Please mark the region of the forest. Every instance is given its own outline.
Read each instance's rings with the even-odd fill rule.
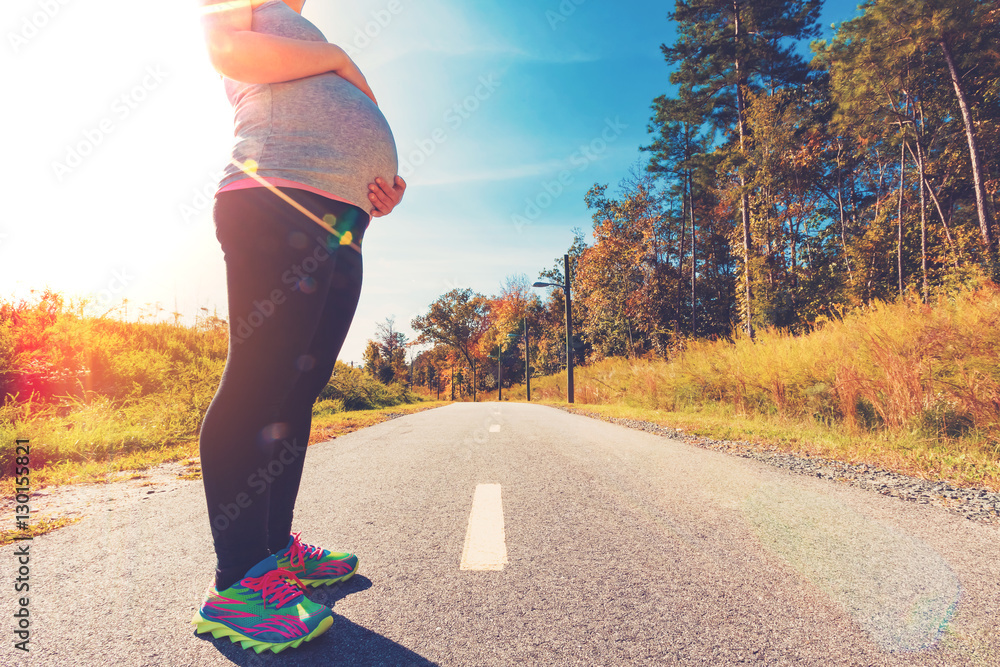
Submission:
[[[675,91],[651,100],[650,140],[636,165],[612,193],[606,184],[594,184],[584,199],[594,221],[589,236],[579,229],[569,250],[574,363],[586,364],[613,357],[665,359],[694,340],[733,340],[771,329],[802,335],[858,309],[912,295],[926,304],[936,297],[992,284],[998,276],[996,216],[1000,163],[1000,6],[976,0],[881,0],[862,4],[857,18],[840,24],[832,41],[818,41],[821,0],[691,0],[674,5],[677,40],[660,48]],[[414,384],[450,392],[453,374],[461,396],[524,381],[526,351],[533,374],[548,375],[567,366],[563,290],[537,291],[525,276],[511,276],[493,296],[457,288],[441,296],[411,325],[419,334],[415,342],[432,345],[413,362]],[[391,329],[369,342],[368,366],[385,379],[405,371],[403,335]],[[564,284],[562,256],[540,273],[541,280]]]

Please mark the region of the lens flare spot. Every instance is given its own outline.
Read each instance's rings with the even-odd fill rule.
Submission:
[[[298,282],[298,287],[300,292],[304,294],[311,294],[315,292],[317,288],[316,282],[313,278],[309,277],[305,277]]]
[[[262,429],[260,434],[263,442],[268,443],[272,443],[286,437],[290,431],[289,426],[287,423],[278,422],[267,425]]]
[[[353,236],[349,230],[343,233],[340,239],[340,245],[348,245],[352,242]]]
[[[310,371],[315,367],[316,361],[315,357],[309,354],[305,354],[298,357],[296,361],[296,366],[299,371],[306,372]]]
[[[876,643],[889,652],[922,650],[935,646],[947,630],[961,595],[960,582],[946,560],[928,544],[917,538],[861,515],[829,497],[781,484],[763,484],[743,501],[742,510],[763,544],[842,606]]]
[[[333,214],[329,213],[324,215],[323,219],[326,223],[332,227],[336,227],[335,226],[337,222],[337,217]]]
[[[246,173],[255,174],[258,169],[258,163],[252,159],[247,159],[243,164],[243,169]]]

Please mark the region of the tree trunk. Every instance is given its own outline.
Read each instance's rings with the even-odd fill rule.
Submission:
[[[745,170],[742,166],[739,173],[741,218],[744,256],[745,288],[745,329],[750,338],[754,338],[754,333],[752,321],[752,277],[751,262],[752,252],[750,218],[748,195],[746,185]],[[740,2],[736,0],[733,5],[734,11],[734,32],[736,44],[736,57],[735,61],[738,126],[741,155],[745,156],[745,103],[743,87],[743,75],[741,71],[741,60],[739,48],[740,38]]]
[[[901,147],[900,172],[898,204],[897,256],[898,280],[899,295],[902,296],[904,292],[903,281],[903,264],[902,255],[903,225],[902,212],[905,159],[906,141]]]
[[[697,258],[696,249],[695,220],[693,196],[693,187],[691,174],[691,170],[687,169],[687,181],[690,205],[689,210],[690,215],[691,231],[692,264],[691,269],[691,333],[693,337],[697,334],[696,317],[696,264]]]
[[[926,226],[926,203],[924,181],[924,176],[923,153],[918,131],[918,135],[915,140],[917,151],[917,166],[920,179],[920,208],[921,230],[921,250],[922,272],[922,285],[923,303],[929,302],[929,289],[927,267],[927,249]]]
[[[944,229],[949,248],[952,252],[953,262],[954,269],[959,269],[958,254],[958,250],[951,234],[948,219],[945,215],[938,199],[925,174],[923,169],[921,169],[922,182],[935,206]],[[912,158],[916,161],[918,159],[907,146]]]
[[[986,203],[986,199],[976,141],[976,135],[971,116],[959,75],[946,39],[942,38],[939,43],[945,57],[962,114],[969,148],[977,206],[977,211],[981,232],[987,251],[988,261],[992,264],[996,258],[995,241],[993,237],[993,226]]]
[[[837,199],[840,221],[842,246],[844,255],[845,265],[849,275],[849,282],[853,287],[854,283],[853,272],[850,259],[846,237],[846,223],[843,199],[843,180],[841,162],[842,146],[838,146],[837,167],[837,175],[838,195]]]
[[[798,283],[797,244],[798,228],[800,221],[798,216],[788,215],[789,231],[789,260],[791,276],[790,284],[792,289],[791,295],[791,299],[793,310],[798,314]],[[803,190],[799,175],[796,173],[796,190],[799,194]]]
[[[877,161],[879,168],[879,183],[876,191],[875,206],[875,213],[873,222],[877,222],[880,210],[881,198],[881,189],[883,184],[884,174],[884,166],[879,152],[876,150]]]
[[[688,204],[687,192],[682,192],[682,205],[681,228],[678,262],[678,275],[675,314],[675,321],[680,324],[682,310],[683,292],[683,271],[686,237],[686,223]]]

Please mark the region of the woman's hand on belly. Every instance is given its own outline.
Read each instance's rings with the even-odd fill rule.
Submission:
[[[337,62],[332,71],[358,88],[377,105],[377,101],[366,79],[358,67],[343,49],[335,45],[331,45],[339,51]]]
[[[390,187],[382,178],[376,178],[376,182],[369,185],[369,198],[375,208],[371,212],[372,218],[388,215],[402,199],[406,186],[405,182],[399,175],[395,175],[394,184]]]

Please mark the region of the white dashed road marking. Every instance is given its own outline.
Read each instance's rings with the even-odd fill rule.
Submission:
[[[501,486],[497,484],[480,484],[476,486],[460,568],[462,570],[502,570],[507,561],[503,513],[501,495]]]

